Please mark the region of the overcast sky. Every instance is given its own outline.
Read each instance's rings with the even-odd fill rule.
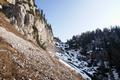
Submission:
[[[120,0],[36,0],[36,2],[39,8],[43,10],[49,23],[52,25],[53,31],[55,36],[59,37],[62,41],[66,41],[66,40],[71,38],[74,35],[81,34],[83,32],[94,30],[97,28],[101,28],[101,29],[105,27],[110,27],[112,25],[120,25]]]

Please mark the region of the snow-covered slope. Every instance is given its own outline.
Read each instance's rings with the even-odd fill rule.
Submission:
[[[64,49],[68,46],[66,44],[62,43],[58,44],[60,43],[56,43],[57,47],[61,50],[59,50],[56,52],[56,56],[57,56],[61,59],[60,62],[62,62],[66,65],[68,66],[69,65],[71,69],[75,70],[75,71],[81,75],[82,75],[82,77],[86,80],[91,80],[90,76],[89,76],[85,73],[89,73],[91,75],[95,72],[96,68],[94,67],[89,68],[87,67],[88,63],[85,61],[79,59],[82,58],[86,57],[79,54],[80,51],[78,50],[74,51],[76,50],[66,50]]]
[[[91,59],[87,59],[87,57],[82,55],[80,52],[80,49],[76,50],[72,49],[68,49],[69,46],[66,44],[62,42],[57,42],[55,43],[57,48],[56,55],[57,56],[59,57],[60,62],[64,63],[65,65],[69,67],[73,70],[74,70],[81,75],[82,75],[82,77],[86,80],[94,80],[94,79],[96,80],[96,78],[94,78],[96,73],[97,73],[100,67],[99,64],[102,64],[99,62],[96,63],[98,64],[93,66],[89,66],[90,64],[88,63],[92,60]],[[102,73],[100,74],[105,74],[108,76],[103,78],[104,79],[100,78],[99,80],[119,80],[119,76],[116,70],[116,69],[113,68],[111,72],[109,73]],[[105,64],[106,64],[106,67],[108,67],[107,65],[107,61]],[[86,52],[89,53],[91,53],[91,51]]]

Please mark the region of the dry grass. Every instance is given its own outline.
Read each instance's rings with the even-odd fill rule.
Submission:
[[[1,37],[0,39],[0,77],[3,77],[1,78],[9,80],[12,76],[12,61],[9,54],[11,51],[11,47],[8,43],[4,42],[4,39],[3,41]]]
[[[27,67],[24,66],[25,67],[20,66],[18,63],[17,64],[15,60],[13,60],[11,56],[14,55],[16,55],[17,60],[21,61],[23,64],[24,62],[26,66],[29,64],[26,64],[25,61],[26,60],[25,56],[18,52],[17,51],[16,49],[12,48],[12,46],[6,42],[0,37],[0,50],[6,50],[4,51],[0,51],[0,59],[3,63],[3,65],[0,62],[0,66],[1,66],[3,67],[1,67],[0,68],[0,75],[1,73],[0,77],[4,78],[6,80],[13,80],[13,78],[16,78],[17,80],[21,80],[23,76],[26,79],[28,79],[27,75],[28,76],[32,74],[33,74],[30,78],[33,80],[38,80],[38,79],[42,80],[44,79],[46,74],[45,73],[44,71],[40,72],[39,71],[39,76],[35,77],[36,73],[37,72],[40,70],[36,70],[35,67],[35,66],[30,65]],[[53,73],[53,76],[50,77],[50,80],[69,80],[70,75],[72,77],[73,77],[74,80],[84,80],[80,77],[81,76],[75,73],[75,72],[68,68],[58,61],[59,60],[55,58],[51,58],[51,59],[53,63],[52,63],[54,67],[50,73]],[[43,70],[44,70],[48,69],[45,67],[48,67],[48,65],[41,65]],[[4,70],[3,68],[5,66],[6,66]]]
[[[75,78],[75,80],[83,80],[82,76],[74,71],[75,70],[71,70],[70,68],[59,62],[57,57],[53,57],[55,58],[51,58],[51,59],[53,62],[57,67],[56,67],[54,72],[56,73],[53,73],[57,76],[60,75],[64,75],[62,73],[66,73],[63,71],[69,72],[65,75],[67,76],[71,76]],[[68,80],[70,79],[64,78],[64,80]],[[60,76],[59,78],[61,78]],[[64,76],[64,77],[65,77],[66,76]]]
[[[6,42],[0,37],[0,80],[5,80],[3,79],[8,80],[13,80],[14,77],[15,79],[16,75],[18,78],[19,75],[23,75],[19,73],[17,69],[19,67],[17,63],[13,60],[12,56],[15,55],[17,59],[18,60],[22,62],[24,62],[25,56],[24,56],[16,51],[13,47],[12,49],[12,46]]]

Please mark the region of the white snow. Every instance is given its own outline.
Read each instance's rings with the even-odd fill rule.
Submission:
[[[82,71],[75,67],[70,66],[69,64],[64,61],[60,59],[58,60],[66,66],[75,71],[77,72],[75,73],[79,73],[85,80],[90,80],[92,79],[88,76]]]
[[[113,69],[113,72],[112,70],[114,77],[115,80],[119,80],[119,76],[117,72],[116,73],[116,69]]]
[[[70,50],[66,52],[65,49],[65,44],[60,45],[62,44],[58,44],[58,47],[64,50],[63,52],[56,52],[56,56],[60,57],[58,58],[60,59],[58,60],[66,66],[73,70],[77,73],[78,73],[86,80],[91,80],[91,79],[87,74],[83,72],[84,70],[90,74],[93,74],[94,73],[94,69],[90,68],[92,69],[90,69],[87,67],[88,63],[84,61],[79,61],[77,58],[78,56],[83,57],[85,57],[79,54],[79,50],[75,51],[76,50]]]
[[[67,63],[61,59],[58,60],[66,66],[73,70],[76,70],[72,67]]]

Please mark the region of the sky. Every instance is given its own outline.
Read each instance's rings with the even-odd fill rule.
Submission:
[[[106,27],[112,27],[110,26],[120,25],[120,0],[36,0],[36,3],[39,9],[43,9],[44,12],[46,16],[48,23],[50,23],[52,26],[53,31],[54,35],[54,36],[58,37],[64,42],[69,39],[72,38],[73,35],[79,35],[84,32],[89,31],[90,31],[94,30],[98,28],[102,29]]]

